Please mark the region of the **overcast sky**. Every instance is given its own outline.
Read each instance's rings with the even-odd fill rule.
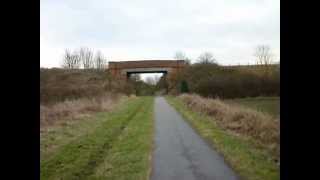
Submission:
[[[109,61],[143,59],[172,59],[176,51],[183,51],[189,57],[195,60],[201,52],[208,51],[212,52],[221,65],[254,63],[253,55],[255,46],[262,44],[266,44],[270,46],[276,56],[278,62],[280,58],[280,0],[274,0],[112,0],[41,0],[40,13],[40,67],[59,67],[65,48],[72,49],[84,46],[101,51]]]

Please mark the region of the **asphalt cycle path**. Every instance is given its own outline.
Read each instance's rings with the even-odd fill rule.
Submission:
[[[200,137],[174,108],[169,105],[163,97],[156,97],[155,102],[155,124],[156,128],[155,137],[155,148],[153,154],[153,159],[151,180],[234,180],[239,179],[230,167],[225,163],[223,158]]]

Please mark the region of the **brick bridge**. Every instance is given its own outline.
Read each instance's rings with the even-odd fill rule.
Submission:
[[[181,72],[184,68],[185,68],[186,64],[184,60],[141,60],[137,61],[127,61],[109,62],[109,66],[108,69],[110,73],[111,73],[113,77],[119,80],[119,82],[122,82],[122,80],[127,80],[130,76],[131,74],[142,73],[163,73],[165,78],[168,85],[166,91],[171,90],[171,92],[173,92],[177,83],[177,73]]]
[[[186,65],[184,60],[142,60],[138,61],[127,61],[109,62],[109,64],[108,68],[112,75],[115,77],[122,79],[127,79],[129,78],[131,74],[140,73],[164,73],[166,77],[166,78],[170,79],[174,78],[176,74],[182,70],[185,66]]]

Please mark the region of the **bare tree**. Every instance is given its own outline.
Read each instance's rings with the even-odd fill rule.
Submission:
[[[73,52],[71,58],[72,56],[72,60],[73,68],[76,69],[80,68],[81,61],[80,60],[80,56],[78,51],[75,51]]]
[[[78,53],[76,51],[72,53],[67,49],[66,48],[62,63],[62,67],[69,69],[74,69],[79,68],[80,64],[80,59]]]
[[[216,60],[213,55],[213,54],[209,52],[205,52],[203,53],[199,56],[198,61],[200,64],[217,64]]]
[[[94,64],[96,69],[101,69],[99,70],[106,68],[105,65],[106,67],[106,63],[102,53],[99,51],[98,50],[94,59]]]
[[[254,56],[256,57],[256,61],[257,65],[261,65],[263,67],[262,71],[264,75],[265,78],[268,78],[272,71],[271,72],[271,67],[270,65],[272,64],[274,56],[271,50],[270,46],[266,45],[258,45],[255,50]]]
[[[89,48],[85,47],[81,47],[79,51],[79,53],[80,59],[83,65],[84,70],[85,69],[89,69],[94,67],[93,57],[93,53]]]
[[[174,56],[174,59],[179,60],[183,60],[187,63],[185,64],[191,64],[191,59],[190,59],[186,56],[184,52],[180,51],[177,51]]]
[[[256,47],[254,55],[256,58],[256,62],[258,65],[262,65],[267,66],[271,64],[273,60],[273,55],[269,46],[267,45],[260,45]]]
[[[71,54],[69,50],[67,48],[65,51],[61,65],[63,68],[71,69],[72,65],[71,64]]]

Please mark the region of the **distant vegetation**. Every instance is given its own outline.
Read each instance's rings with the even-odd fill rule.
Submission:
[[[84,47],[71,51],[66,49],[61,66],[64,69],[46,70],[40,70],[41,74],[41,102],[57,101],[82,97],[90,97],[112,91],[127,94],[134,94],[139,96],[161,94],[165,93],[174,94],[187,93],[185,92],[195,93],[207,97],[232,98],[257,97],[260,96],[280,96],[280,64],[274,64],[274,57],[269,46],[265,45],[258,45],[253,54],[256,59],[256,65],[228,66],[221,66],[211,52],[203,52],[193,64],[183,51],[178,51],[173,58],[180,60],[185,60],[187,65],[184,71],[180,73],[174,78],[169,80],[164,76],[152,83],[142,81],[138,75],[133,75],[128,82],[120,82],[105,71],[107,67],[107,61],[103,54],[99,51],[95,53],[88,48]]]
[[[81,69],[57,69],[59,68],[48,69],[40,68],[40,103],[43,104],[53,103],[66,100],[70,100],[84,97],[88,98],[92,97],[96,97],[104,94],[105,92],[110,90],[111,84],[111,80],[108,75],[105,71],[101,71]]]
[[[236,67],[225,67],[214,64],[207,64],[197,63],[189,66],[180,76],[181,82],[186,81],[188,85],[190,92],[199,94],[203,96],[209,97],[232,98],[252,97],[263,96],[280,96],[280,72],[276,65],[270,65],[267,73],[264,72],[265,67],[258,66]]]
[[[111,76],[106,70],[88,69],[66,69],[56,68],[50,69],[40,68],[40,104],[50,104],[66,100],[71,100],[85,97],[86,98],[98,97],[103,95],[106,93],[120,93],[128,95],[132,94],[139,95],[153,95],[156,90],[156,85],[146,83],[140,79],[131,80],[131,79],[127,82],[120,81]]]
[[[280,96],[280,64],[273,64],[272,57],[273,56],[269,47],[265,45],[257,46],[256,52],[254,54],[257,60],[257,64],[255,65],[223,66],[218,64],[212,53],[208,52],[202,53],[194,64],[188,63],[188,65],[183,72],[179,74],[176,80],[168,83],[175,84],[174,89],[170,89],[170,93],[175,94],[183,93],[181,87],[183,85],[184,89],[188,89],[189,92],[194,93],[207,97],[234,98],[265,96]],[[186,59],[189,63],[190,59],[181,52],[177,52],[175,57],[181,59]]]

